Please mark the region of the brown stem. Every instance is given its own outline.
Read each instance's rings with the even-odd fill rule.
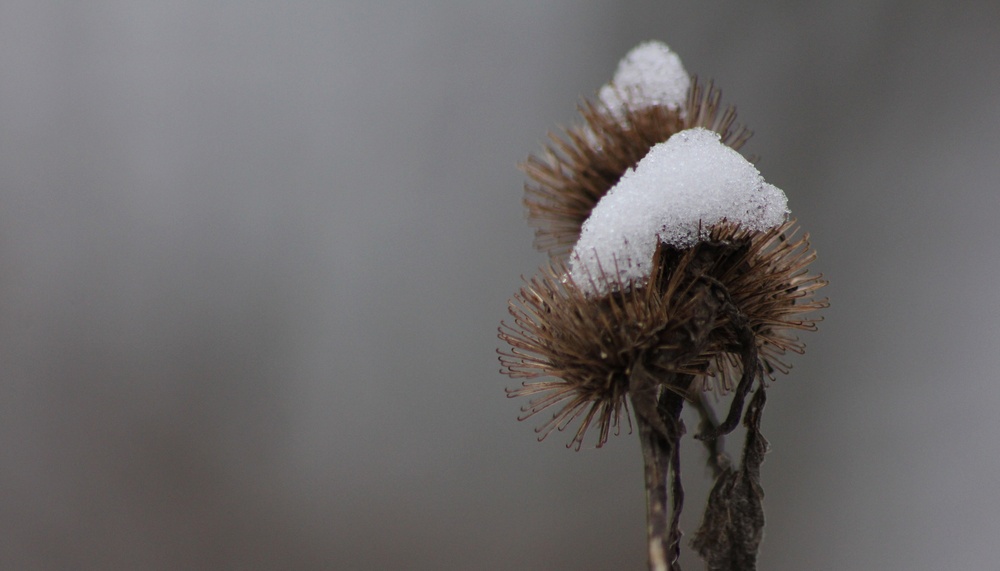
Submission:
[[[680,452],[679,448],[680,436],[678,433],[671,443],[671,453],[670,462],[672,503],[671,512],[670,533],[668,541],[668,552],[669,570],[674,571],[681,571],[679,562],[682,533],[680,527],[680,519],[684,501],[684,492],[682,484],[680,469]]]
[[[647,530],[650,571],[680,571],[679,561],[681,531],[679,523],[683,500],[683,489],[680,477],[679,443],[684,430],[680,415],[684,400],[681,394],[686,391],[692,379],[691,375],[669,375],[666,383],[655,377],[640,363],[632,372],[630,380],[630,391],[638,427],[644,462],[647,503]],[[668,515],[668,495],[672,500]],[[664,388],[663,383],[672,388]]]
[[[693,379],[692,375],[669,375],[668,382],[674,389],[665,388],[661,391],[657,408],[658,414],[667,428],[666,440],[670,448],[669,472],[672,500],[668,542],[668,570],[673,571],[681,571],[679,560],[681,544],[680,518],[684,501],[684,492],[682,484],[680,468],[680,440],[685,432],[684,424],[680,417],[685,400],[682,395],[687,393]]]
[[[667,524],[667,477],[672,457],[670,443],[641,415],[637,413],[636,418],[644,462],[644,471],[646,491],[647,517],[648,557],[650,571],[670,571],[668,556],[670,540]]]

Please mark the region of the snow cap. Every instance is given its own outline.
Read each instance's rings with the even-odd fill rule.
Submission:
[[[681,108],[685,102],[690,84],[690,77],[684,68],[678,55],[662,42],[650,41],[637,45],[621,60],[611,82],[600,89],[598,97],[616,117],[624,117],[625,101],[634,109],[656,106],[665,106],[671,109]]]
[[[582,227],[580,237],[570,257],[570,279],[587,293],[595,296],[607,293],[609,283],[641,281],[650,275],[653,255],[659,242],[680,248],[693,246],[711,227],[724,221],[736,223],[746,230],[762,231],[779,226],[788,216],[787,199],[783,191],[765,182],[757,169],[737,152],[722,143],[719,134],[701,127],[676,133],[666,141],[655,145],[634,169],[629,169],[620,180],[596,205]]]

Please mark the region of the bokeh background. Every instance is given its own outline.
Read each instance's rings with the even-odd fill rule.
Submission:
[[[812,234],[833,306],[793,371],[771,390],[763,427],[773,447],[763,470],[768,521],[761,570],[995,569],[1000,523],[1000,307],[996,293],[1000,270],[1000,3],[860,0],[819,3],[715,1],[271,1],[168,2],[1,0],[0,25],[0,569],[235,569],[590,570],[645,569],[642,473],[636,435],[618,437],[602,450],[566,451],[559,436],[540,444],[502,389],[511,382],[498,373],[496,329],[510,296],[544,261],[522,216],[520,160],[540,149],[547,129],[575,121],[575,104],[610,78],[620,57],[641,40],[661,39],[678,52],[690,72],[715,80],[756,134],[747,146],[767,180],[786,190],[794,213]],[[685,448],[689,538],[706,488],[702,451]]]

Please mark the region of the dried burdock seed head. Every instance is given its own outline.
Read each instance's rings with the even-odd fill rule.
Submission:
[[[804,347],[795,335],[796,330],[814,330],[816,319],[809,314],[828,305],[813,294],[826,283],[820,276],[809,273],[807,267],[816,257],[805,236],[796,239],[793,221],[764,232],[745,230],[726,222],[707,230],[703,240],[686,250],[664,245],[655,252],[649,277],[624,284],[616,273],[601,273],[592,279],[607,281],[603,296],[592,296],[593,284],[584,289],[557,263],[526,283],[509,305],[513,323],[501,325],[499,337],[511,346],[499,354],[504,374],[527,381],[520,387],[508,390],[509,397],[532,396],[523,409],[523,419],[550,409],[556,412],[537,429],[541,439],[554,430],[565,430],[580,421],[568,446],[580,448],[590,425],[598,426],[597,447],[603,446],[612,430],[617,433],[624,414],[629,425],[627,398],[633,373],[638,367],[665,381],[660,390],[678,390],[686,395],[709,386],[711,377],[722,391],[737,387],[747,368],[746,355],[752,353],[766,372],[787,371],[788,366],[781,358],[789,351],[801,353]],[[693,384],[673,385],[668,379],[695,376]]]
[[[536,247],[557,258],[566,254],[578,238],[582,224],[598,201],[615,185],[628,169],[636,166],[655,144],[663,142],[679,131],[701,126],[719,133],[723,143],[738,151],[753,133],[736,123],[736,112],[733,107],[721,108],[721,92],[711,84],[704,86],[695,78],[688,78],[678,57],[661,43],[641,44],[623,60],[613,82],[603,87],[595,101],[583,101],[579,108],[583,121],[582,125],[566,129],[561,135],[549,133],[550,143],[541,154],[531,156],[521,166],[528,177],[524,200],[530,224],[536,228]]]
[[[519,388],[507,390],[510,397],[534,396],[522,409],[525,418],[558,405],[550,420],[537,429],[542,439],[555,429],[563,430],[582,417],[570,445],[580,448],[589,425],[599,425],[598,448],[605,443],[612,429],[618,432],[622,413],[628,419],[626,397],[633,368],[642,361],[679,350],[678,342],[693,310],[687,306],[693,302],[679,295],[665,295],[654,287],[632,287],[619,282],[611,294],[595,300],[574,283],[557,263],[528,281],[508,306],[514,323],[501,325],[499,337],[510,345],[509,351],[499,352],[504,374],[521,379],[552,378],[536,382],[526,382]],[[617,279],[603,274],[594,279]],[[676,289],[677,284],[667,286]]]

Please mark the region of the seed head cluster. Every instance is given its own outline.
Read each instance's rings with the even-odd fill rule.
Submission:
[[[568,276],[566,256],[579,237],[581,227],[598,201],[657,144],[686,129],[700,126],[719,132],[723,143],[738,151],[752,133],[737,123],[733,107],[721,111],[719,89],[693,80],[684,107],[629,106],[628,94],[623,93],[624,112],[611,110],[598,101],[586,101],[579,106],[584,124],[550,136],[551,144],[538,156],[531,156],[522,166],[528,177],[524,199],[530,223],[536,228],[536,247],[550,254],[550,264],[526,283],[508,304],[512,321],[501,323],[499,337],[510,346],[499,353],[503,373],[523,383],[507,391],[510,397],[529,397],[521,419],[547,411],[552,416],[537,429],[541,439],[553,431],[571,430],[570,447],[580,448],[590,427],[597,427],[596,446],[601,446],[626,423],[631,431],[628,393],[636,370],[663,380],[661,390],[673,390],[688,398],[708,388],[745,394],[752,383],[789,370],[784,355],[805,351],[795,332],[816,329],[813,314],[828,303],[813,296],[827,282],[807,269],[817,256],[793,220],[766,231],[748,231],[726,221],[704,230],[701,241],[684,250],[661,244],[654,257],[648,279],[623,283],[612,267],[587,279],[604,281],[607,287],[583,287]],[[608,292],[600,296],[586,295],[584,290]]]
[[[691,386],[664,387],[686,393],[713,387],[722,392],[734,389],[743,375],[746,337],[743,331],[751,331],[753,345],[765,373],[787,372],[786,352],[802,353],[805,348],[794,332],[815,329],[816,320],[808,315],[827,304],[812,297],[826,282],[806,269],[816,257],[805,235],[795,238],[794,220],[767,232],[747,232],[726,223],[709,231],[704,241],[684,251],[662,246],[655,256],[653,272],[646,283],[613,284],[609,294],[593,299],[568,277],[558,261],[527,281],[508,306],[513,322],[501,324],[500,336],[511,348],[499,354],[504,373],[525,382],[507,392],[510,397],[531,396],[531,400],[522,408],[522,419],[552,409],[552,417],[537,429],[542,439],[554,430],[565,430],[579,420],[568,446],[580,448],[589,427],[597,425],[597,447],[603,446],[612,431],[618,433],[622,421],[629,423],[627,397],[633,371],[639,366],[664,379],[680,374],[695,377]],[[734,311],[719,311],[727,303]]]

